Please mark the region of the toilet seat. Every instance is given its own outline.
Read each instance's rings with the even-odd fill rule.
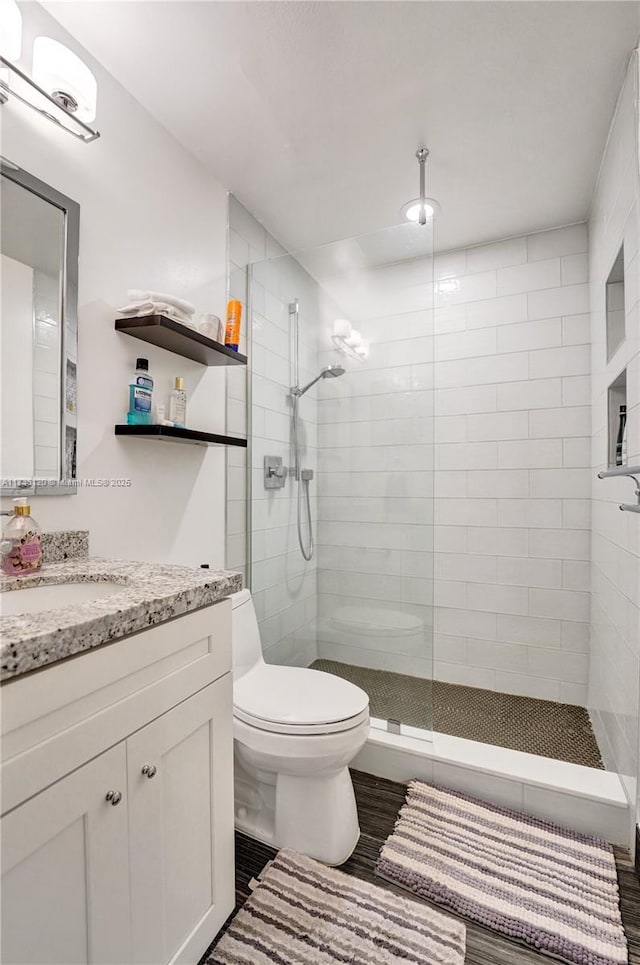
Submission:
[[[255,728],[276,733],[306,735],[335,733],[352,729],[369,718],[368,695],[358,687],[333,675],[309,669],[260,664],[234,683],[234,717]]]

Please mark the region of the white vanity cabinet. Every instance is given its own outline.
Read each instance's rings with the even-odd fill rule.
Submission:
[[[229,601],[223,601],[2,686],[2,963],[103,963],[107,965],[142,963],[197,962],[234,907],[231,644]]]

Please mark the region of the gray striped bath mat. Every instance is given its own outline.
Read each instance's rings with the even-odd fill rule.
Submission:
[[[436,785],[415,781],[409,785],[406,804],[402,807],[395,829],[382,848],[376,868],[377,875],[507,937],[574,965],[622,965],[628,961],[627,945],[621,919],[617,875],[613,853],[610,844]]]
[[[465,926],[413,900],[408,900],[356,879],[297,853],[281,851],[263,874],[259,885],[243,906],[213,951],[206,965],[262,965],[270,962],[279,965],[403,965],[463,965],[465,949]]]

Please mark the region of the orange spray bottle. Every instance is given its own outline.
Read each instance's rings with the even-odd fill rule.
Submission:
[[[240,333],[242,309],[242,303],[238,300],[233,299],[228,302],[227,309],[225,336],[225,345],[233,350],[238,351],[240,338]]]

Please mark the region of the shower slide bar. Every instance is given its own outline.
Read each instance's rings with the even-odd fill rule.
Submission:
[[[622,477],[627,476],[634,480],[636,488],[635,494],[637,499],[636,504],[620,504],[619,509],[624,512],[628,512],[640,514],[640,483],[638,479],[640,475],[640,466],[621,466],[610,470],[602,471],[597,474],[599,479],[603,479],[613,477]]]

